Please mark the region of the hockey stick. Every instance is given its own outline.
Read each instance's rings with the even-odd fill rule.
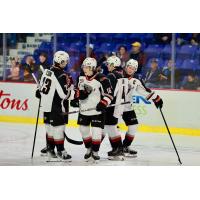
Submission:
[[[164,121],[166,127],[171,140],[176,153],[178,158],[178,160],[181,166],[182,164],[182,163],[180,159],[179,155],[174,142],[170,132],[166,121],[161,108],[158,110],[160,110],[162,117]]]
[[[64,135],[67,141],[72,144],[77,145],[82,145],[83,143],[83,141],[77,141],[72,139],[67,136],[65,132],[64,131]]]
[[[85,112],[89,111],[96,110],[96,106],[95,108],[91,108],[80,110],[72,111],[68,112],[64,112],[63,115],[74,114],[81,112]],[[129,100],[128,102],[124,102],[119,104],[112,104],[107,106],[107,108],[108,108],[121,105],[131,104],[131,103]]]
[[[39,100],[39,104],[38,109],[36,122],[35,129],[34,139],[33,144],[31,158],[33,158],[35,145],[37,131],[38,123],[39,116],[41,103],[41,97]],[[33,72],[32,75],[37,84],[38,86],[39,84]]]

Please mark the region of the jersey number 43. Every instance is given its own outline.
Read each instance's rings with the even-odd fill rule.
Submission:
[[[51,79],[49,79],[45,77],[44,76],[43,82],[42,89],[41,87],[41,92],[44,94],[48,94],[50,90],[51,84],[52,83]]]

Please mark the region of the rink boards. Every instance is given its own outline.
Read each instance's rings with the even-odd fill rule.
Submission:
[[[174,134],[178,134],[196,136],[200,136],[200,108],[199,104],[200,100],[200,92],[196,91],[167,90],[155,90],[157,94],[161,96],[164,102],[163,112],[166,118],[168,124],[173,135]],[[0,122],[34,124],[36,120],[39,100],[35,98],[35,94],[36,84],[10,83],[0,82]],[[166,133],[166,129],[159,110],[156,109],[153,103],[147,101],[139,94],[133,94],[133,106],[135,110],[139,120],[139,131],[143,132]],[[70,115],[68,127],[77,127],[76,120],[77,122],[77,114],[72,114],[74,115]],[[121,129],[125,130],[126,128],[121,119],[120,120],[119,125]],[[39,123],[42,123],[42,112],[40,116]],[[70,110],[74,110],[71,107]]]

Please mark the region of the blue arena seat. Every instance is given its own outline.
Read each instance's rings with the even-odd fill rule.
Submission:
[[[180,48],[181,49],[177,51],[177,57],[181,59],[193,59],[197,51],[197,46],[195,45],[184,45]]]
[[[146,53],[148,59],[151,58],[159,58],[162,51],[162,47],[163,48],[161,45],[155,44],[154,45],[150,45],[145,49],[144,50],[145,54]]]

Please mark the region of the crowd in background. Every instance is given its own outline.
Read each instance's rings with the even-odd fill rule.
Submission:
[[[108,73],[106,65],[106,59],[111,55],[117,55],[121,60],[121,66],[124,67],[127,61],[131,58],[137,60],[139,65],[136,77],[140,79],[143,79],[147,87],[154,88],[171,88],[171,71],[174,66],[175,68],[175,88],[189,90],[200,90],[200,81],[198,77],[194,72],[189,72],[183,76],[181,71],[177,68],[171,59],[167,60],[164,66],[160,66],[159,60],[156,58],[151,58],[149,67],[147,64],[147,56],[143,51],[141,42],[135,41],[131,44],[132,48],[129,51],[126,45],[120,45],[115,51],[111,52],[106,52],[100,55],[100,56],[95,53],[95,48],[94,44],[89,44],[88,49],[88,56],[97,59],[98,63],[98,70],[101,70],[104,74]],[[37,62],[32,55],[27,55],[25,58],[23,64],[17,57],[13,58],[10,58],[11,62],[11,66],[9,70],[6,75],[8,81],[14,81],[35,82],[30,72],[34,72],[36,76],[41,76],[40,65],[44,68],[51,68],[52,63],[48,62],[48,53],[44,52],[41,52]],[[176,40],[177,44],[182,45],[188,43],[188,41],[193,45],[200,45],[200,34],[192,34],[192,36],[190,39],[186,38],[187,34],[179,34]],[[82,63],[86,56],[86,52],[81,52],[79,55],[79,59],[69,68],[65,70],[75,75],[74,78],[77,77],[80,71]],[[163,33],[161,34],[155,34],[155,40],[157,44],[170,44],[172,39],[172,34]],[[22,35],[23,37],[19,39],[24,41],[25,35]]]

